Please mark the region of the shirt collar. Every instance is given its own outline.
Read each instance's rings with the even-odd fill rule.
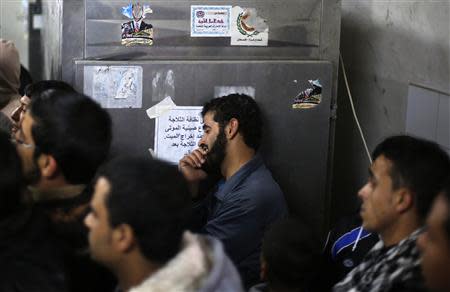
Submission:
[[[224,183],[218,190],[214,196],[219,200],[223,200],[226,194],[230,192],[239,184],[244,180],[252,173],[263,164],[263,160],[260,154],[256,153],[253,158],[246,163],[234,174],[228,180],[224,181]]]

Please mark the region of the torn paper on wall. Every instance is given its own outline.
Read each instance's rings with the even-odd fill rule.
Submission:
[[[157,118],[162,115],[176,107],[176,105],[173,101],[170,96],[167,96],[167,97],[157,104],[148,109],[147,110],[146,112],[149,118],[152,119]]]
[[[214,89],[214,98],[225,96],[232,94],[245,94],[255,99],[255,88],[251,86],[215,86]]]
[[[238,6],[232,7],[231,35],[231,45],[236,46],[268,46],[268,37],[269,29],[267,24],[265,20],[257,15],[257,10],[254,8],[242,8]]]
[[[157,158],[176,164],[178,164],[179,161],[184,155],[189,153],[198,147],[197,145],[203,134],[201,111],[203,107],[199,106],[182,106],[178,107],[175,107],[156,118],[155,126],[154,147],[154,151]]]
[[[84,66],[84,93],[90,96],[95,100],[100,103],[103,108],[142,108],[142,80],[143,70],[141,66]]]

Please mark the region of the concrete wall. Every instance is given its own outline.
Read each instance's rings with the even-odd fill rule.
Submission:
[[[450,19],[450,1],[434,1],[430,0],[414,1],[390,1],[342,0],[341,51],[346,67],[350,84],[359,118],[369,146],[370,152],[386,136],[405,132],[407,98],[409,84],[417,84],[444,92],[450,92],[449,80],[450,63],[449,59]],[[359,188],[365,181],[369,164],[353,119],[344,86],[342,73],[340,73],[338,100],[338,118],[336,132],[335,156],[331,221],[355,210],[357,203],[356,195]]]

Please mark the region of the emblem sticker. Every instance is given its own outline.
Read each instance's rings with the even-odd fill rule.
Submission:
[[[121,28],[122,30],[121,40],[122,45],[128,46],[141,45],[153,45],[153,26],[145,22],[146,15],[153,12],[149,5],[141,5],[139,2],[135,4],[131,3],[127,6],[122,8],[122,14],[132,20],[122,24]]]
[[[292,107],[294,109],[307,109],[315,107],[321,103],[322,97],[322,86],[319,79],[315,79],[317,80],[308,80],[309,84],[310,82],[310,87],[300,92],[294,99],[294,101]]]
[[[231,45],[246,46],[268,46],[268,35],[269,29],[266,20],[258,16],[256,8],[242,8],[236,5],[232,10]]]

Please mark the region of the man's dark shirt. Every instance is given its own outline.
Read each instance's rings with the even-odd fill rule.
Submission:
[[[287,209],[284,197],[280,188],[265,165],[260,155],[256,154],[252,159],[243,166],[231,177],[226,181],[222,180],[217,186],[214,192],[196,206],[197,211],[206,207],[206,222],[200,231],[220,239],[223,243],[227,253],[238,269],[246,287],[249,287],[259,281],[259,273],[260,267],[259,262],[263,235],[270,224],[287,215]]]
[[[64,292],[68,291],[68,280],[64,272],[65,268],[63,257],[63,253],[58,240],[49,229],[49,225],[46,216],[34,209],[25,207],[13,215],[0,221],[0,291],[5,292],[24,292],[33,291]]]

